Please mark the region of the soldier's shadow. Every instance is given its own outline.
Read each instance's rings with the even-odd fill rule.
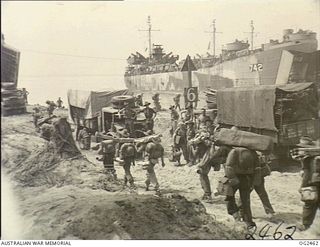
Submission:
[[[283,222],[287,224],[296,224],[296,223],[301,221],[301,214],[297,213],[281,212],[280,213],[276,213],[271,219],[266,219],[269,221],[277,224],[281,222]]]

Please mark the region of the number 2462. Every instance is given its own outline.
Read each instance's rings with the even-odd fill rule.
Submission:
[[[289,234],[283,234],[283,232],[279,230],[283,222],[281,222],[277,227],[273,233],[273,235],[268,234],[272,226],[268,224],[264,225],[259,232],[257,226],[248,227],[248,232],[245,236],[245,239],[250,240],[248,239],[254,240],[256,239],[255,234],[258,234],[259,239],[261,239],[262,240],[272,236],[274,240],[278,240],[282,238],[286,240],[293,240],[293,234],[294,234],[296,230],[296,226],[289,226],[285,228],[285,229],[289,231],[291,230],[291,233]]]

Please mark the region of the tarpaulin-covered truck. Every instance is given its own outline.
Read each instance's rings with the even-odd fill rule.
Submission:
[[[270,136],[273,140],[275,147],[273,154],[276,161],[283,161],[289,158],[289,149],[299,142],[300,137],[306,135],[314,139],[318,139],[320,135],[319,104],[319,97],[317,93],[317,86],[313,83],[294,83],[296,84],[276,85],[267,85],[251,87],[242,87],[221,89],[216,91],[217,111],[217,122],[223,127],[237,126],[239,129],[259,134]]]
[[[116,96],[120,96],[129,94],[127,89],[117,90],[109,89],[111,90],[95,91],[73,90],[68,90],[68,91],[69,117],[76,123],[78,122],[82,126],[86,125],[90,130],[92,134],[102,129],[102,121],[101,114],[102,108],[107,107],[112,105],[112,99]]]
[[[141,112],[141,108],[136,105],[136,100],[134,96],[128,95],[128,89],[122,90],[89,91],[77,90],[68,90],[69,116],[75,124],[80,126],[80,128],[84,126],[88,127],[91,134],[96,136],[97,140],[104,139],[108,139],[111,135],[116,133],[127,127],[125,123],[124,109],[126,105],[129,105],[136,114],[133,124],[133,129],[134,133],[130,133],[130,137],[142,137],[147,135],[147,130],[145,130],[146,122],[145,116]]]

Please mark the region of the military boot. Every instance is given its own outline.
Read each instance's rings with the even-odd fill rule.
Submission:
[[[132,180],[131,182],[130,180],[130,187],[129,188],[133,190],[136,190],[137,188]]]
[[[235,221],[241,221],[241,219],[242,219],[239,211],[236,212],[232,214],[232,215]]]
[[[204,194],[202,198],[203,201],[207,203],[213,203],[213,199],[212,199],[211,195],[207,194]]]
[[[150,183],[147,183],[146,181],[146,189],[144,190],[149,191],[149,189]]]

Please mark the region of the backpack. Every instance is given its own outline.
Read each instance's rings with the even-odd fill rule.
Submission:
[[[125,143],[121,146],[120,150],[121,156],[123,158],[135,157],[135,148],[133,144],[129,143]]]
[[[99,151],[97,152],[100,154],[108,154],[115,153],[115,145],[113,141],[114,140],[105,140],[101,142],[101,147]]]
[[[235,147],[237,148],[232,149],[228,155],[227,159],[226,164],[232,167],[233,167],[234,170],[236,174],[254,174],[255,169],[257,166],[259,162],[257,155],[255,151],[240,147]]]

